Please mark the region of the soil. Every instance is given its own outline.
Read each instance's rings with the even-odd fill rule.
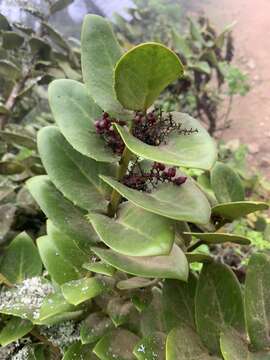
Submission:
[[[202,1],[196,0],[196,7],[202,11],[210,18],[212,23],[220,30],[226,25],[236,21],[233,33],[234,35],[236,52],[234,61],[236,65],[249,75],[251,90],[245,97],[240,97],[235,98],[231,115],[232,124],[231,128],[223,132],[222,137],[226,140],[232,140],[238,138],[240,142],[248,144],[249,148],[249,163],[259,169],[270,179],[270,0],[245,0],[206,0]]]

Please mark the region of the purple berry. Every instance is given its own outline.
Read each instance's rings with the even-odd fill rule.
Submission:
[[[180,176],[178,177],[173,180],[174,184],[179,186],[185,183],[187,179],[187,177],[185,176]]]
[[[172,178],[173,177],[176,175],[176,169],[174,168],[169,168],[167,171],[168,177]]]

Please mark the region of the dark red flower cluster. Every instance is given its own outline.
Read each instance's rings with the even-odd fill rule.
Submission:
[[[149,172],[145,172],[141,170],[138,163],[135,164],[129,172],[123,179],[123,183],[127,186],[134,189],[144,191],[151,192],[151,190],[157,187],[159,183],[172,183],[177,186],[179,186],[185,183],[188,177],[184,176],[176,176],[176,169],[173,167],[166,168],[165,164],[154,162]]]
[[[118,133],[114,129],[112,123],[116,123],[123,126],[127,123],[124,121],[115,119],[110,117],[108,113],[104,112],[101,118],[97,119],[95,122],[96,132],[101,135],[102,135],[105,141],[110,148],[112,148],[113,152],[119,155],[121,155],[124,149],[124,144],[121,138]]]
[[[134,119],[133,135],[145,143],[156,146],[160,145],[162,143],[166,143],[167,138],[171,132],[176,131],[180,134],[187,135],[193,134],[198,132],[198,129],[187,129],[183,128],[181,123],[177,123],[175,122],[171,113],[164,115],[162,109],[158,108],[148,113],[137,112]]]

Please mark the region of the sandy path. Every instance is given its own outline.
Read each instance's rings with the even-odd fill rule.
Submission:
[[[250,150],[249,156],[251,164],[258,166],[270,179],[270,0],[208,0],[202,5],[203,9],[215,25],[219,28],[236,20],[237,22],[234,33],[236,52],[235,63],[249,74],[251,82],[252,88],[248,95],[242,98],[238,96],[235,100],[231,117],[233,121],[231,129],[225,131],[223,137],[228,140],[238,138],[243,142],[249,144]]]

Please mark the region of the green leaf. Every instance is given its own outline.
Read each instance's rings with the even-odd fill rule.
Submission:
[[[11,30],[11,27],[7,19],[4,15],[0,13],[0,30]]]
[[[269,331],[270,325],[270,279],[269,275],[270,269],[270,257],[268,254],[258,253],[257,254],[253,254],[249,262],[246,276],[245,295],[245,314],[248,334],[253,347],[257,350],[262,350],[270,346],[270,335]]]
[[[217,200],[221,203],[244,201],[245,197],[244,190],[241,180],[237,173],[227,165],[217,162],[211,172],[211,184],[216,196]]]
[[[16,236],[16,237],[10,244],[4,254],[0,267],[0,272],[12,283],[17,283],[21,282],[27,278],[29,278],[40,275],[42,271],[42,263],[38,251],[31,238],[24,232]]]
[[[268,204],[264,202],[252,201],[240,201],[242,202],[225,203],[217,205],[212,208],[212,215],[220,217],[226,219],[224,220],[232,221],[239,218],[247,215],[254,212],[259,211],[266,210],[270,207],[269,206]]]
[[[83,360],[98,360],[98,358],[92,352],[92,347],[88,345],[84,345],[79,342],[75,342],[77,343],[73,343],[66,351],[62,360],[74,360],[78,359]]]
[[[163,333],[159,332],[155,332],[155,333],[143,338],[135,347],[133,352],[137,359],[140,360],[165,360],[165,353],[166,335]]]
[[[214,261],[214,259],[213,257],[208,255],[208,254],[197,252],[192,252],[194,253],[187,252],[189,253],[185,253],[186,257],[188,261],[188,263],[192,263],[196,262],[201,263],[210,263]]]
[[[90,14],[85,17],[84,19],[81,36],[81,40],[82,54],[81,58],[82,66],[83,79],[89,94],[102,109],[110,113],[119,113],[123,112],[123,108],[117,100],[113,87],[113,75],[114,67],[116,63],[122,55],[122,51],[114,35],[111,27],[108,21],[104,18],[96,15]]]
[[[112,266],[122,271],[138,276],[147,277],[170,278],[182,280],[187,282],[188,272],[188,264],[185,256],[182,251],[178,246],[174,245],[170,254],[164,256],[142,257],[138,257],[126,256],[118,253],[112,250],[107,250],[99,248],[92,248],[92,251],[104,261],[108,263]]]
[[[57,12],[62,10],[67,7],[71,4],[72,4],[74,0],[58,0],[53,3],[52,4],[50,7],[50,13],[53,14]]]
[[[117,98],[124,108],[131,110],[145,110],[149,108],[162,91],[172,82],[183,75],[183,67],[177,55],[165,46],[158,43],[152,43],[148,42],[134,47],[122,56],[116,65],[114,77],[114,85]]]
[[[67,236],[61,231],[56,228],[51,221],[47,220],[47,232],[52,242],[57,249],[57,252],[75,268],[81,272],[82,270],[82,266],[89,258],[89,254],[80,249],[74,239]]]
[[[28,320],[23,319],[16,317],[12,317],[2,329],[0,333],[0,342],[1,346],[5,346],[13,342],[18,340],[31,331],[33,327],[33,324]]]
[[[104,360],[134,360],[134,357],[132,353],[135,346],[139,339],[136,335],[127,330],[123,329],[116,329],[103,337],[96,345],[92,351],[97,355],[99,359]]]
[[[81,340],[83,344],[89,344],[93,343],[97,341],[107,333],[111,330],[112,330],[113,326],[111,319],[103,314],[102,312],[97,312],[89,315],[82,323],[80,329],[80,334]]]
[[[9,50],[12,49],[17,49],[22,45],[24,41],[24,37],[20,35],[16,32],[12,31],[3,31],[1,32],[2,40],[2,47]]]
[[[184,37],[180,34],[174,30],[172,30],[172,38],[173,46],[177,52],[184,56],[186,58],[190,58],[193,54],[191,49],[188,44],[188,43]]]
[[[21,72],[19,68],[13,63],[7,60],[0,59],[0,76],[2,76],[10,80],[15,80],[19,78],[21,74]]]
[[[166,347],[166,360],[219,360],[214,356],[210,356],[207,350],[203,345],[199,337],[194,330],[187,326],[182,326],[171,330],[167,338]]]
[[[113,276],[116,270],[116,269],[108,264],[101,261],[95,262],[97,261],[93,261],[93,262],[83,264],[83,268],[90,271],[108,276]]]
[[[42,37],[35,36],[31,36],[30,41],[29,39],[29,44],[31,51],[35,57],[37,54],[40,59],[49,61],[51,57],[51,54],[52,50],[50,44],[46,41],[41,38]]]
[[[0,135],[1,139],[2,139],[9,144],[17,145],[15,146],[25,147],[29,149],[36,150],[36,143],[34,139],[28,136],[27,136],[20,134],[7,131],[0,131]]]
[[[201,73],[208,75],[211,75],[211,69],[209,65],[206,61],[199,61],[188,65],[190,70],[194,70]]]
[[[201,240],[205,243],[210,245],[213,244],[220,244],[228,242],[234,243],[242,245],[248,245],[251,243],[249,239],[243,236],[237,235],[236,234],[222,233],[216,232],[218,233],[198,233],[191,232],[187,233]]]
[[[111,167],[103,163],[99,163],[94,160],[79,153],[68,143],[57,127],[51,126],[42,128],[39,132],[37,140],[39,152],[44,166],[50,179],[58,189],[62,192],[64,196],[70,200],[76,205],[87,210],[106,211],[108,204],[106,197],[108,198],[110,194],[110,189],[100,179],[99,174],[109,174],[113,172]]]
[[[133,277],[126,280],[122,280],[117,283],[117,288],[121,290],[126,290],[142,288],[150,286],[155,284],[157,279],[151,280],[139,277]]]
[[[30,192],[41,208],[42,210],[59,230],[73,239],[77,244],[79,248],[84,250],[89,253],[90,251],[90,245],[96,242],[96,236],[90,224],[87,220],[84,212],[72,204],[69,200],[65,199],[50,181],[47,176],[36,176],[27,181],[27,186]]]
[[[220,334],[226,327],[231,326],[240,331],[243,331],[245,327],[244,318],[243,300],[240,285],[235,275],[226,265],[215,263],[204,264],[198,283],[195,302],[197,330],[205,346],[213,353],[218,354],[220,353],[219,339]]]
[[[173,222],[163,217],[146,211],[133,205],[132,203],[126,202],[121,206],[116,219],[113,219],[107,216],[92,213],[88,215],[89,218],[93,227],[103,242],[112,249],[124,255],[137,256],[146,256],[165,255],[169,253],[172,247],[174,240],[174,229]]]
[[[162,293],[160,289],[156,287],[154,287],[151,292],[152,298],[149,304],[144,305],[143,309],[141,310],[140,319],[140,327],[141,332],[144,337],[148,336],[156,332],[160,332],[165,333],[166,331],[165,316],[164,318],[162,299]]]
[[[162,184],[150,193],[142,192],[132,189],[109,177],[103,176],[100,177],[119,193],[137,206],[138,206],[148,211],[162,216],[181,221],[187,221],[201,224],[205,224],[209,222],[210,212],[210,206],[205,196],[189,178],[183,185],[179,186],[168,184]]]
[[[241,335],[237,332],[232,329],[227,329],[221,334],[220,341],[220,345],[222,354],[224,358],[224,360],[251,360],[251,359],[255,360],[252,356],[248,349],[248,345]]]
[[[196,41],[200,47],[205,43],[204,40],[204,39],[201,33],[201,30],[198,24],[189,17],[188,19],[190,27],[190,33],[194,41]]]
[[[48,324],[54,323],[57,318],[57,316],[65,314],[70,313],[75,310],[74,306],[67,302],[63,295],[60,291],[56,291],[58,292],[52,294],[45,298],[44,302],[43,302],[39,312],[39,315],[38,324]]]
[[[71,49],[68,43],[60,33],[47,22],[42,21],[42,26],[46,32],[48,37],[53,41],[56,45],[65,50],[69,53],[71,50]]]
[[[172,131],[166,139],[166,141],[158,146],[150,145],[143,142],[128,132],[128,130],[118,125],[115,125],[122,139],[131,152],[146,159],[177,166],[197,168],[208,170],[212,167],[216,159],[217,154],[216,145],[214,141],[198,121],[186,114],[177,112],[172,112],[171,114],[175,122],[182,125],[182,129],[196,129],[199,131],[189,135],[181,134],[177,131]]]
[[[48,236],[43,236],[37,239],[37,244],[42,261],[49,274],[53,280],[60,285],[66,282],[71,280],[80,278],[81,275],[77,269],[67,260],[60,254],[52,239]]]
[[[165,280],[162,295],[162,309],[165,323],[166,327],[166,332],[169,332],[173,328],[179,326],[179,324],[185,324],[195,329],[195,306],[194,301],[196,289],[197,281],[196,277],[192,274],[190,274],[189,279],[187,283],[180,282],[176,280]]]
[[[70,281],[66,283],[61,286],[62,291],[65,298],[68,302],[74,305],[77,305],[85,301],[97,296],[103,292],[104,292],[106,288],[106,284],[99,279],[92,277],[94,278],[85,278],[77,280]]]
[[[111,162],[116,162],[118,157],[114,155],[103,139],[96,132],[94,121],[101,116],[101,110],[87,93],[85,86],[82,84],[73,80],[63,79],[54,81],[49,85],[48,92],[50,106],[55,120],[61,131],[67,140],[77,151],[98,161]]]

